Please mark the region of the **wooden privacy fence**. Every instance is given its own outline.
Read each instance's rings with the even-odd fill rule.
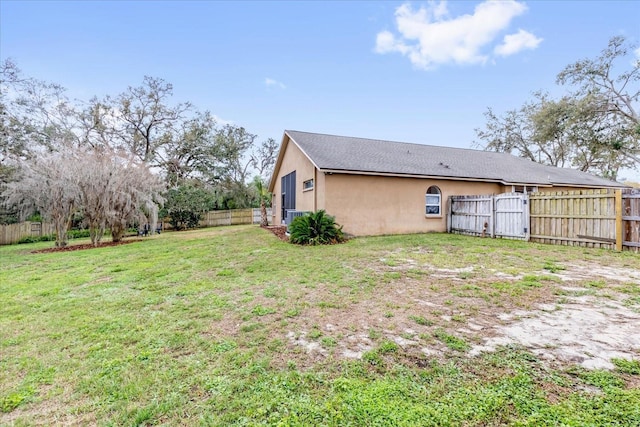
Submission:
[[[261,215],[259,208],[239,209],[219,211],[212,211],[204,213],[199,225],[203,227],[226,226],[230,225],[251,224],[259,224]],[[267,208],[267,218],[271,219],[271,208]]]
[[[620,250],[640,250],[640,190],[618,190],[604,189],[524,194],[513,193],[490,196],[450,196],[449,203],[448,231],[483,236],[514,238],[549,244],[605,248]]]
[[[5,225],[0,225],[0,245],[5,245],[15,243],[26,237],[39,237],[55,233],[55,228],[52,223],[42,222],[23,222],[21,223]]]
[[[476,196],[453,196],[449,197],[448,214],[448,232],[455,232],[465,234],[528,240],[529,220],[528,221],[527,195],[519,193],[506,193],[498,195]]]
[[[535,242],[560,245],[613,248],[616,246],[617,212],[622,212],[616,208],[616,193],[609,190],[584,190],[580,191],[535,193],[530,194],[531,240]]]
[[[246,224],[259,224],[261,215],[259,207],[254,209],[242,209],[219,211],[211,211],[204,214],[202,219],[199,224],[201,227],[205,227]],[[25,237],[50,235],[55,233],[55,229],[53,223],[39,222],[22,222],[22,223],[6,225],[0,225],[0,245],[6,245],[16,243]],[[171,229],[170,223],[166,219],[163,223],[163,229]],[[271,220],[271,208],[267,208],[267,218]]]

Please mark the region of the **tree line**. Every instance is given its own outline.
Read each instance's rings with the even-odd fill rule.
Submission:
[[[77,218],[89,229],[93,243],[98,244],[107,227],[116,241],[121,239],[128,226],[154,223],[159,215],[170,216],[176,228],[193,226],[202,211],[254,207],[268,203],[264,182],[274,163],[278,145],[273,138],[258,142],[257,136],[234,124],[220,124],[210,112],[197,110],[190,102],[173,102],[173,85],[159,78],[145,76],[141,86],[129,87],[118,95],[92,98],[86,101],[70,99],[61,85],[25,76],[13,61],[5,60],[0,67],[0,223],[15,222],[35,212],[55,223],[58,238],[56,246],[65,246],[68,226]]]
[[[510,110],[500,116],[490,108],[485,112],[486,122],[484,129],[475,129],[479,140],[478,145],[488,150],[511,153],[544,164],[560,167],[570,167],[615,180],[621,169],[637,169],[640,164],[640,119],[638,115],[638,102],[640,98],[640,54],[630,42],[620,35],[610,39],[607,47],[595,58],[582,59],[565,67],[557,76],[556,82],[567,89],[566,95],[554,98],[544,91],[534,92],[532,100],[526,102],[519,108]]]

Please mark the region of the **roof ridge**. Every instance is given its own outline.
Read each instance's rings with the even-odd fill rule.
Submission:
[[[519,158],[525,160],[530,161],[532,160],[512,155],[509,153],[492,151],[461,147],[454,147],[441,145],[427,144],[411,142],[379,139],[362,137],[349,136],[305,131],[301,131],[292,129],[288,129],[284,132],[292,132],[303,133],[313,135],[352,139],[361,140],[408,145],[424,147],[431,147],[455,150],[460,150],[478,152],[492,153],[500,155],[507,155],[511,157]]]

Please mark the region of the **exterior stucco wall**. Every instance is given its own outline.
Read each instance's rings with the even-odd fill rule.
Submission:
[[[282,220],[281,215],[281,178],[291,172],[296,171],[296,210],[313,211],[315,206],[315,194],[318,189],[303,191],[303,182],[310,179],[314,179],[315,171],[315,167],[294,143],[289,142],[286,148],[277,176],[274,177],[275,181],[273,197],[273,224],[281,224]]]
[[[442,232],[446,231],[447,198],[452,195],[477,195],[502,193],[506,190],[499,184],[489,183],[454,181],[413,178],[389,177],[339,174],[326,174],[325,179],[325,208],[328,213],[336,217],[336,222],[342,225],[345,232],[356,236],[429,232],[435,231]],[[442,197],[441,215],[437,217],[426,217],[425,212],[425,195],[428,188],[433,185],[438,186]]]

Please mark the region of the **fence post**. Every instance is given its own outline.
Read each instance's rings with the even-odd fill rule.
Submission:
[[[615,192],[615,205],[616,223],[615,227],[616,231],[616,251],[622,251],[623,247],[623,232],[622,209],[622,190],[618,189]]]
[[[453,204],[452,196],[448,196],[447,216],[447,233],[451,233],[452,226],[451,221],[452,223],[452,202]]]
[[[530,214],[531,206],[529,194],[525,192],[523,200],[524,207],[523,208],[523,222],[525,227],[525,241],[530,241],[531,229],[531,223]]]
[[[491,195],[490,204],[490,213],[489,226],[491,230],[491,238],[495,238],[496,234],[495,230],[496,220],[496,202],[495,195]]]

